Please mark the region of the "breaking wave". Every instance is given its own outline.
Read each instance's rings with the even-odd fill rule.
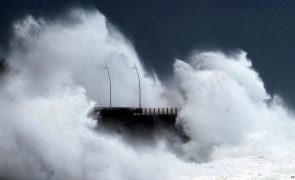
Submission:
[[[176,76],[179,80],[181,90],[183,91],[186,100],[178,119],[178,123],[182,125],[192,141],[184,146],[188,156],[196,158],[199,161],[208,161],[231,157],[260,156],[269,158],[290,159],[294,158],[295,142],[295,136],[293,132],[295,125],[294,118],[284,105],[278,96],[272,97],[266,92],[262,81],[258,74],[252,67],[251,61],[246,58],[246,53],[242,51],[228,56],[220,52],[209,52],[197,53],[192,56],[189,64],[179,60],[176,61],[174,66]]]

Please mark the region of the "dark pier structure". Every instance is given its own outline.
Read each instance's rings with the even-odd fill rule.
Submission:
[[[120,126],[132,129],[132,127],[137,127],[133,129],[136,130],[140,127],[144,127],[145,129],[149,129],[158,126],[165,127],[174,126],[176,121],[177,114],[179,110],[178,108],[143,108],[121,107],[97,107],[93,109],[92,115],[97,119],[99,123],[104,123],[102,124],[109,125]]]
[[[186,141],[188,139],[183,133],[181,128],[176,126],[176,118],[180,108],[144,108],[122,107],[95,107],[91,113],[92,117],[97,120],[99,130],[103,129],[109,132],[115,132],[121,134],[130,138],[134,140],[136,138],[140,139],[145,138],[151,140],[155,139],[155,137],[159,135],[163,135],[169,138],[176,137],[182,141]]]
[[[179,110],[178,108],[142,108],[122,107],[98,107],[94,108],[93,112],[102,117],[107,118],[119,118],[138,119],[138,118],[142,120],[145,119],[149,119],[153,117],[160,117],[166,119],[166,121],[173,122],[174,124],[176,116]]]

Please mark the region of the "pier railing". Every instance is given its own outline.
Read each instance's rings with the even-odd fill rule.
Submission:
[[[143,108],[123,107],[95,107],[92,112],[94,114],[98,115],[111,117],[134,116],[177,116],[178,112],[179,112],[180,108],[170,107],[172,108]]]
[[[153,116],[162,115],[177,115],[177,114],[179,110],[179,108],[132,108],[131,110],[134,116],[135,115],[149,115]]]

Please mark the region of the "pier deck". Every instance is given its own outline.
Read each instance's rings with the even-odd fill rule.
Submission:
[[[93,112],[101,116],[108,116],[106,117],[112,116],[116,117],[125,116],[177,116],[179,109],[180,108],[143,108],[123,107],[95,107],[93,110]]]
[[[171,132],[166,136],[171,136],[172,133],[174,137],[179,138],[184,141],[187,141],[188,137],[183,133],[182,128],[176,125],[176,119],[180,108],[144,108],[122,107],[95,107],[91,113],[92,117],[98,122],[98,130],[108,130],[108,132],[112,132],[119,133],[126,136],[135,138],[138,137],[145,137],[148,139],[153,139],[155,134],[160,134],[164,132]]]

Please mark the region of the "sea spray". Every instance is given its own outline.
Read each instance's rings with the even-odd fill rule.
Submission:
[[[189,64],[179,60],[175,62],[175,73],[179,81],[181,89],[184,93],[186,101],[178,118],[178,123],[184,127],[185,131],[192,140],[185,147],[188,157],[192,157],[199,161],[209,161],[221,158],[251,156],[264,156],[270,158],[293,158],[295,147],[295,136],[292,132],[295,126],[294,117],[292,117],[286,108],[278,101],[276,97],[272,98],[267,93],[264,87],[261,79],[253,68],[251,61],[246,58],[246,53],[242,51],[236,53],[232,56],[228,56],[220,52],[203,52],[194,54],[191,59]]]
[[[161,97],[163,92],[163,88],[155,74],[147,74],[141,64],[141,63],[130,42],[124,38],[121,34],[106,21],[105,17],[96,11],[87,12],[80,9],[76,9],[68,12],[68,16],[74,19],[72,23],[68,23],[58,20],[48,22],[42,19],[36,19],[30,16],[14,24],[14,37],[11,42],[11,46],[10,53],[6,56],[13,73],[18,73],[18,78],[24,78],[23,87],[27,93],[35,95],[46,96],[60,91],[65,86],[73,87],[78,86],[84,87],[88,98],[96,101],[101,106],[109,106],[109,92],[108,77],[106,71],[103,69],[107,63],[110,69],[112,85],[113,106],[138,106],[138,83],[136,71],[132,67],[137,64],[142,82],[141,84],[143,91],[142,101],[144,106],[165,105],[165,99]]]

